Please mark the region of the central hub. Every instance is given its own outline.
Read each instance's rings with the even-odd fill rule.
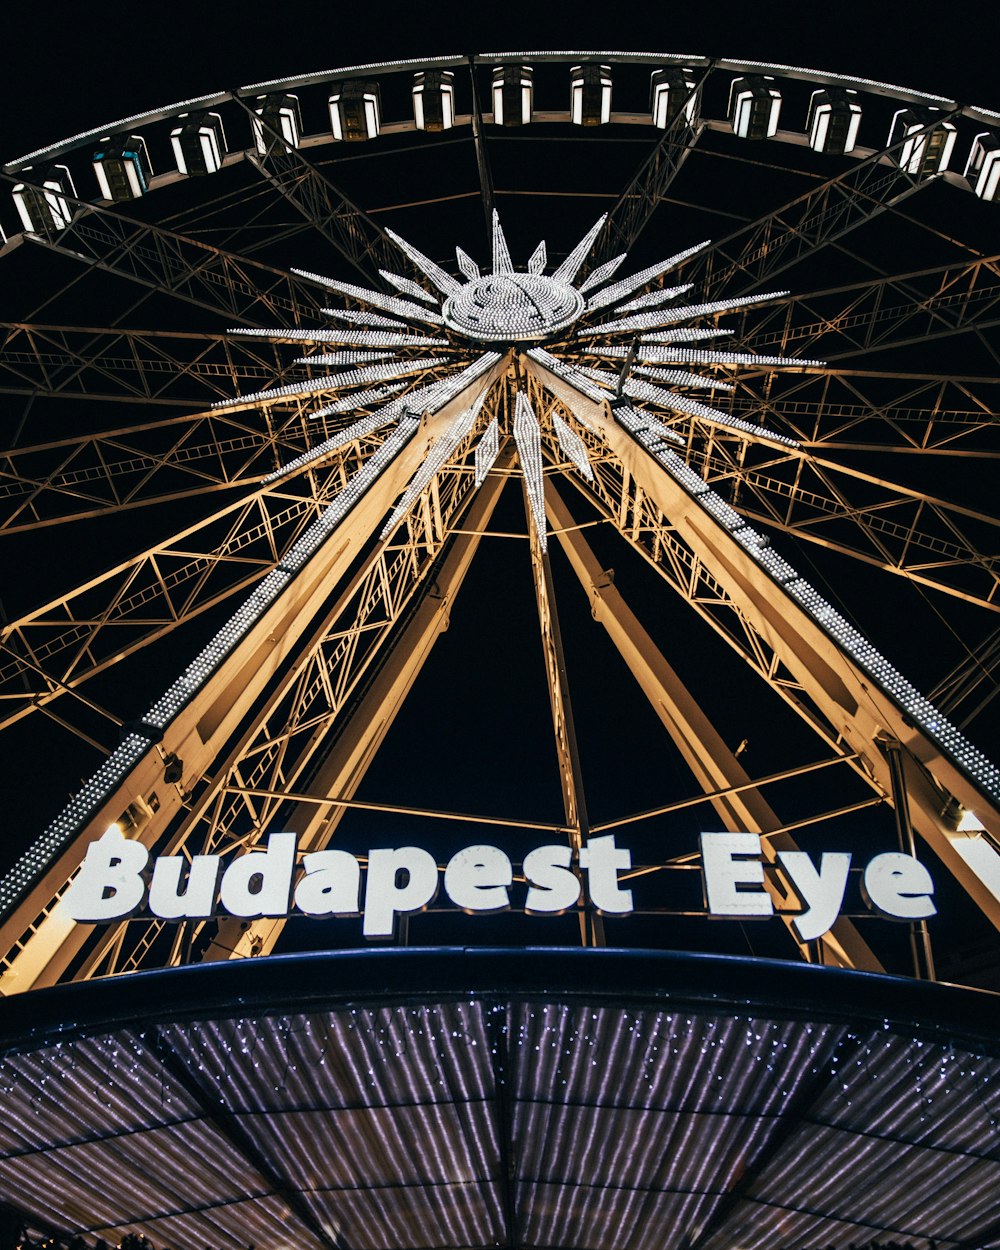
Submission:
[[[514,272],[488,275],[471,281],[446,300],[442,310],[445,323],[453,330],[475,340],[493,342],[501,341],[544,340],[573,323],[584,309],[584,299],[571,285],[540,274]]]

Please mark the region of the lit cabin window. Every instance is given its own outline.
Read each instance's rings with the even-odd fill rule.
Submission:
[[[14,185],[13,199],[24,229],[32,233],[44,234],[54,230],[66,229],[71,220],[74,211],[65,196],[75,197],[75,189],[68,167],[61,165],[53,165],[36,173],[28,169],[24,170],[26,181]]]
[[[297,149],[300,143],[302,127],[298,97],[288,94],[276,94],[258,98],[254,111],[260,120],[254,120],[253,126],[256,150],[261,155],[267,155],[274,151],[281,152],[288,146]]]
[[[199,175],[217,172],[221,168],[226,150],[225,137],[220,114],[205,111],[192,114],[182,113],[178,119],[181,124],[170,132],[171,143],[178,171],[186,175]]]
[[[688,125],[693,125],[697,114],[699,102],[694,75],[687,68],[677,67],[655,71],[651,76],[650,106],[653,125],[664,130],[671,120],[683,114]]]
[[[373,81],[348,81],[338,85],[329,98],[329,105],[333,138],[337,140],[358,141],[373,139],[378,136],[381,126],[381,109],[379,85]]]
[[[781,96],[771,76],[750,75],[733,80],[730,90],[728,113],[734,134],[742,138],[757,140],[773,137],[777,132],[781,103]]]
[[[996,133],[987,131],[975,136],[965,171],[965,176],[976,195],[985,200],[994,201],[1000,199],[1000,138]]]
[[[571,74],[570,112],[573,125],[594,126],[609,123],[611,114],[612,82],[609,66],[588,64],[572,66]]]
[[[94,167],[102,198],[116,202],[121,202],[139,198],[148,191],[152,173],[145,142],[140,135],[116,135],[103,139],[93,158]]]
[[[492,91],[493,119],[495,124],[509,127],[527,124],[532,120],[533,104],[533,71],[528,65],[498,65],[493,69]]]
[[[810,147],[816,151],[837,155],[848,154],[855,149],[862,113],[856,91],[833,88],[816,90],[811,96],[807,120]]]
[[[889,147],[899,146],[894,158],[906,173],[916,176],[928,175],[943,172],[947,169],[956,138],[956,127],[951,123],[940,119],[940,111],[932,108],[914,107],[897,111],[893,119],[888,142]]]
[[[454,126],[455,111],[454,100],[454,73],[450,71],[425,71],[415,74],[412,95],[415,127],[420,131],[438,132],[450,129]]]

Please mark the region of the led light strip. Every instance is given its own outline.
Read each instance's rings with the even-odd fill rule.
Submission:
[[[359,324],[367,327],[372,326],[384,327],[391,330],[400,331],[410,329],[403,320],[383,316],[366,311],[361,311],[323,307],[320,312],[332,318],[342,320],[351,324]]]
[[[557,413],[553,413],[553,424],[559,444],[565,454],[587,480],[593,481],[593,471],[590,464],[585,445],[582,440]]]
[[[524,477],[532,518],[542,552],[547,551],[547,539],[544,500],[544,492],[540,432],[537,420],[526,395],[519,391],[515,403],[514,437]]]
[[[475,485],[477,490],[482,484],[496,460],[499,450],[499,431],[498,420],[495,416],[477,445],[475,455]]]
[[[618,306],[616,312],[627,312],[654,307],[673,299],[693,288],[693,284],[689,283],[677,286],[660,288],[647,293]]]
[[[580,390],[582,394],[598,403],[602,402],[608,397],[583,375],[582,367],[570,365],[541,348],[530,348],[527,353],[529,357],[562,379]]]
[[[239,328],[233,328],[225,332],[230,335],[264,339],[276,343],[323,343],[368,346],[374,348],[435,346],[445,348],[452,346],[447,339],[409,334],[396,334],[362,330],[315,329],[311,330],[291,329],[276,329],[272,330]],[[391,323],[404,329],[398,322]]]
[[[547,253],[547,246],[544,238],[537,245],[528,262],[528,273],[535,275],[539,275],[543,274],[548,262]]]
[[[415,475],[380,533],[379,537],[382,541],[389,536],[427,486],[442,468],[458,446],[473,428],[486,396],[485,390],[470,408],[458,414],[447,431],[438,438]]]
[[[377,431],[395,418],[398,414],[394,412],[388,412],[384,410],[364,417],[332,436],[309,451],[299,456],[263,479],[265,483],[281,478],[309,464],[314,463],[333,451]]]
[[[460,288],[459,282],[391,229],[387,228],[386,233],[422,273],[446,296],[450,296],[456,293]]]
[[[455,251],[456,259],[461,273],[470,281],[477,281],[481,276],[479,266],[461,247],[456,246]]]
[[[439,365],[455,363],[444,357],[433,357],[402,361],[397,361],[390,365],[382,365],[350,370],[339,374],[325,375],[319,378],[307,379],[269,390],[244,395],[232,400],[219,401],[211,405],[211,410],[219,411],[254,403],[267,403],[282,399],[301,398],[318,391],[337,390],[346,387],[382,381],[424,371]]]
[[[395,353],[367,351],[340,351],[296,358],[292,363],[298,365],[328,366],[341,365],[353,365],[368,362],[376,362],[388,359],[397,359]]]
[[[511,256],[504,232],[502,228],[497,210],[493,208],[491,220],[492,228],[492,270],[495,275],[512,274],[514,270]]]
[[[623,392],[630,397],[650,401],[672,410],[691,415],[704,421],[764,440],[793,448],[801,447],[798,441],[733,417],[674,392],[668,391],[637,378],[629,378],[624,382]]]
[[[318,275],[308,271],[293,269],[294,273],[317,282],[332,290],[391,314],[395,314],[405,320],[414,320],[439,325],[443,324],[443,320],[437,312],[398,297],[386,295],[372,289]]]
[[[760,303],[777,299],[789,295],[788,290],[759,295],[681,306],[655,314],[641,314],[604,323],[579,333],[580,339],[627,330],[652,329],[682,321],[727,311],[737,311]]]
[[[642,336],[639,340],[640,344],[666,344],[688,342],[697,342],[718,337],[730,336],[735,332],[731,329],[723,327],[705,328],[688,328],[678,327],[669,331],[657,332]],[[628,349],[610,347],[602,350],[602,354],[609,355],[619,352],[624,354]]]
[[[609,279],[617,270],[627,257],[627,253],[622,253],[596,268],[593,272],[578,288],[581,294],[593,289]]]
[[[683,371],[665,369],[648,366],[636,366],[633,370],[634,374],[645,376],[652,380],[694,389],[720,390],[726,392],[733,392],[735,387],[731,384],[711,376],[698,375]]]
[[[826,362],[812,359],[759,355],[751,353],[675,348],[660,346],[645,346],[640,343],[636,353],[637,357],[649,362],[676,363],[698,363],[712,365],[787,367],[824,367]]]
[[[607,214],[603,214],[573,249],[551,276],[554,281],[568,284],[572,283],[598,235],[607,220]]]
[[[378,272],[385,280],[395,287],[402,293],[429,303],[438,304],[438,298],[433,294],[427,291],[417,283],[405,277],[380,268]]]
[[[710,241],[706,240],[671,257],[607,287],[587,301],[587,312],[615,303],[674,268],[709,245]]]
[[[408,382],[399,382],[386,386],[380,386],[358,391],[308,413],[309,420],[317,420],[330,416],[371,407],[381,402],[408,385]]]

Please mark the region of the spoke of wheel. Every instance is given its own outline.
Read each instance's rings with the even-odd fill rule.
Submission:
[[[317,322],[322,301],[315,285],[296,276],[107,209],[66,196],[75,214],[64,230],[26,236],[32,244],[45,247],[84,264],[96,266],[140,284],[222,314],[236,322],[297,326]],[[12,174],[1,175],[9,185],[19,181]]]
[[[692,96],[697,98],[710,72],[710,64],[702,72],[691,92],[677,104],[668,118],[662,136],[613,207],[595,243],[592,253],[581,272],[585,273],[620,253],[630,251],[669,190],[703,131],[700,121],[692,127],[686,109]]]
[[[478,535],[451,537],[471,503],[469,528],[479,532],[487,525],[505,479],[499,474],[475,497],[468,440],[450,471],[429,489],[437,506],[426,496],[417,503],[389,543],[374,551],[311,630],[294,664],[269,691],[266,703],[225,756],[194,786],[182,821],[164,844],[168,852],[224,853],[238,846],[252,846],[280,811],[283,827],[299,832],[302,851],[323,849],[335,834],[346,807],[329,810],[311,801],[287,802],[308,778],[310,794],[351,799],[437,637],[447,624],[448,613],[478,545]],[[101,962],[114,953],[114,971],[131,971],[158,960],[156,944],[167,925],[155,920],[125,926],[128,935],[115,944],[114,931],[99,941],[85,967],[86,977],[110,970]],[[284,922],[268,918],[245,926],[238,920],[223,920],[205,956],[212,961],[271,951]],[[427,591],[414,613],[410,606],[439,571],[443,580]],[[398,646],[392,644],[395,629],[405,618],[409,624]],[[362,683],[367,683],[360,705],[355,697]],[[339,729],[331,749],[331,730]]]
[[[113,402],[141,401],[145,404],[187,406],[227,398],[240,390],[258,390],[282,382],[287,370],[275,345],[266,341],[218,334],[92,328],[5,322],[0,324],[0,392]]]
[[[832,361],[886,348],[927,342],[950,336],[1000,325],[1000,253],[976,259],[886,278],[785,297],[742,316],[733,336],[743,349],[765,353],[777,350],[793,356],[808,351]],[[922,291],[921,297],[915,300],[912,288]]]
[[[249,152],[247,160],[307,221],[326,240],[370,283],[377,278],[377,270],[381,267],[397,268],[401,258],[399,251],[376,223],[352,202],[265,118],[258,117],[247,101],[237,96],[236,100],[266,136],[267,153]]]
[[[765,574],[771,556],[748,554],[758,539],[742,541],[724,512],[715,515],[723,501],[715,495],[711,508],[695,504],[673,461],[685,468],[674,451],[655,451],[657,435],[647,434],[651,448],[607,407],[531,358],[531,374],[555,393],[574,397],[562,400],[602,434],[609,451],[598,457],[598,481],[607,474],[616,484],[603,511],[624,535],[654,539],[653,560],[689,604],[714,625],[776,691],[797,688],[790,705],[806,711],[806,721],[826,723],[826,738],[840,738],[864,761],[871,780],[883,795],[892,795],[892,786],[882,744],[887,736],[906,743],[909,797],[915,825],[994,926],[1000,928],[1000,856],[993,841],[974,844],[942,817],[941,788],[982,816],[983,825],[1000,837],[1000,804],[995,769],[973,746],[956,736],[955,751],[943,749],[940,734],[957,732],[932,709],[911,715],[903,699],[920,701],[915,690],[786,563]],[[885,675],[872,680],[865,654],[876,655]],[[959,752],[976,764],[959,763]],[[641,515],[630,524],[633,508]]]
[[[531,560],[539,625],[566,824],[570,832],[574,869],[579,875],[579,856],[590,835],[582,771],[576,735],[569,684],[552,575],[547,553],[542,550],[525,496],[525,518],[529,533]],[[581,944],[585,946],[604,946],[605,941],[603,921],[599,913],[581,902],[578,906],[578,919]]]
[[[897,163],[903,140],[851,165],[848,170],[724,238],[681,266],[678,271],[685,282],[694,282],[705,299],[719,299],[736,287],[740,293],[750,292],[806,256],[814,256],[819,249],[839,239],[929,184],[929,180],[910,175]]]
[[[324,472],[313,497],[293,494],[286,483],[272,483],[225,507],[4,626],[0,634],[0,728],[6,727],[171,631],[202,612],[256,582],[274,567],[318,512],[326,498],[343,483],[339,466]]]
[[[602,624],[705,795],[700,801],[711,801],[717,816],[730,831],[755,831],[766,835],[762,844],[769,861],[775,864],[777,851],[798,849],[777,816],[690,692],[628,607],[609,574],[601,568],[550,477],[546,484],[547,509],[551,524],[588,599],[594,617]],[[841,919],[819,944],[824,957],[819,962],[883,972],[884,968],[850,922]],[[810,947],[796,939],[788,911],[800,905],[796,894],[770,875],[765,881],[792,937],[806,960],[814,957]]]

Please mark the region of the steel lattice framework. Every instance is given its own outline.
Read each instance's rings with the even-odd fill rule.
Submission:
[[[989,249],[997,211],[977,179],[976,152],[993,153],[1000,115],[889,86],[803,70],[666,55],[589,53],[461,57],[347,69],[205,97],[85,134],[5,165],[3,178],[28,217],[0,251],[10,272],[32,276],[28,300],[3,307],[0,383],[14,434],[0,454],[0,540],[12,554],[0,641],[0,730],[15,740],[41,721],[80,750],[89,779],[67,806],[50,802],[25,851],[0,882],[0,992],[192,961],[269,954],[282,934],[283,920],[126,920],[99,930],[69,921],[59,903],[91,842],[116,821],[158,855],[228,854],[251,848],[278,826],[298,833],[302,852],[326,848],[351,812],[543,832],[579,851],[604,830],[651,825],[707,803],[722,827],[766,834],[769,889],[802,958],[877,971],[886,959],[864,926],[844,917],[817,943],[797,942],[791,920],[802,905],[775,856],[860,814],[929,845],[991,927],[1000,929],[1000,773],[969,739],[986,744],[998,657],[997,380],[1000,258]],[[365,798],[364,780],[426,664],[481,548],[518,539],[534,589],[562,807],[559,818]],[[568,567],[666,736],[636,748],[686,770],[653,809],[592,819],[557,592]],[[605,567],[610,538],[636,573],[734,654],[764,700],[805,734],[775,766],[754,770],[650,622]],[[109,130],[141,134],[159,161],[186,120],[225,136],[216,170],[150,174],[130,203],[88,198],[93,139]],[[529,64],[555,82],[575,63],[612,67],[616,104],[605,119],[581,85],[569,112],[544,112],[504,93]],[[536,248],[534,179],[554,193],[552,151],[573,174],[601,175],[611,210],[599,218],[581,192]],[[864,143],[823,150],[810,121],[819,94],[860,100]],[[951,649],[908,681],[892,637],[902,624],[940,633]],[[412,74],[452,92],[447,136],[409,114]],[[757,104],[780,94],[783,121],[755,140],[741,133],[736,80]],[[661,882],[693,859],[665,836],[637,872]],[[580,906],[574,924],[584,946],[607,942],[601,916]],[[967,173],[929,156],[941,135],[956,135]],[[780,790],[823,774],[808,812]],[[668,93],[652,116],[645,104],[649,72]],[[480,261],[447,246],[477,236],[485,243]],[[916,971],[934,975],[926,943]]]

